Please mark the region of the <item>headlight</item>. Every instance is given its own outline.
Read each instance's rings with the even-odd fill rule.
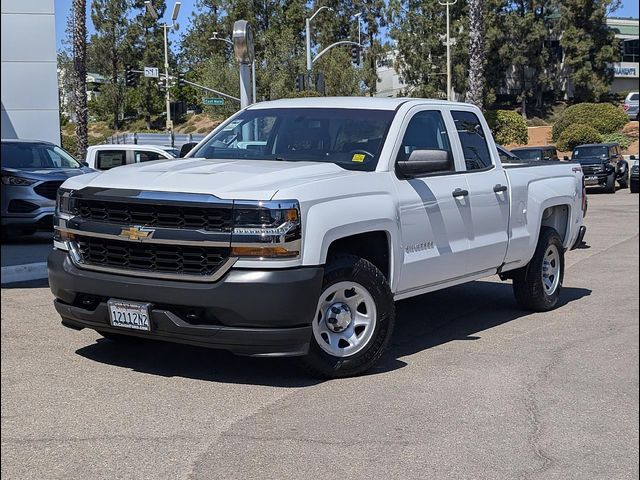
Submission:
[[[25,178],[10,176],[2,176],[1,178],[2,184],[8,185],[19,186],[27,186],[31,185],[38,180],[34,180]]]
[[[56,214],[63,214],[69,215],[74,214],[74,208],[71,197],[73,190],[67,189],[59,188],[57,192],[56,201]]]
[[[267,202],[239,202],[234,204],[234,226],[232,234],[232,244],[231,254],[238,257],[279,258],[295,258],[300,255],[301,241],[301,225],[299,204],[295,201],[269,201]]]

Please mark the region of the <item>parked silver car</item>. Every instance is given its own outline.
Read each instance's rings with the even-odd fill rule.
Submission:
[[[630,92],[625,99],[623,107],[624,110],[630,120],[639,120],[639,108],[640,92]]]
[[[38,229],[52,230],[57,188],[69,177],[94,171],[84,166],[61,148],[51,143],[42,141],[9,140],[1,139],[1,207],[3,232],[10,231],[19,231],[26,234],[33,233]]]

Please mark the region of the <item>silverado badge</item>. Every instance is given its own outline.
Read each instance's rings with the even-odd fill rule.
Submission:
[[[121,236],[133,241],[141,241],[152,237],[155,230],[142,227],[133,226],[131,227],[122,229],[120,235]]]

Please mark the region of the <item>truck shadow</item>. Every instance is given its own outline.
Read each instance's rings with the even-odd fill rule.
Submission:
[[[486,281],[477,281],[397,302],[397,322],[392,343],[383,358],[367,375],[373,375],[392,371],[408,365],[401,358],[448,342],[466,340],[483,341],[478,333],[531,314],[515,305],[510,284]],[[121,345],[102,338],[93,344],[79,349],[75,353],[85,358],[101,363],[129,369],[143,373],[167,377],[179,377],[225,383],[261,385],[289,388],[296,388],[315,385],[323,381],[308,377],[294,359],[257,358],[239,357],[226,352],[156,341],[151,341],[136,345]],[[564,287],[561,308],[574,301],[591,294],[591,289]],[[535,320],[535,313],[530,320]]]

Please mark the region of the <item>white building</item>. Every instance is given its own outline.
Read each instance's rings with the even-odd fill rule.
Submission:
[[[57,76],[54,0],[0,0],[1,23],[0,27],[1,41],[1,78],[0,82],[1,98],[1,137],[44,140],[60,145],[60,133]]]
[[[607,24],[615,33],[618,40],[623,42],[623,53],[621,61],[614,64],[614,81],[609,89],[613,92],[637,91],[640,77],[640,55],[639,36],[640,30],[638,18],[607,18]]]

